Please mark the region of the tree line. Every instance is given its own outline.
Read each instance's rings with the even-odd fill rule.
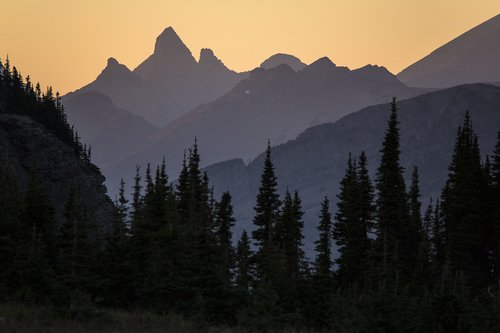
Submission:
[[[424,208],[420,198],[418,168],[413,169],[410,186],[406,185],[400,158],[400,136],[396,101],[393,100],[381,151],[381,159],[374,181],[369,177],[366,154],[349,155],[335,206],[325,196],[318,216],[314,258],[308,261],[303,250],[303,211],[299,192],[290,190],[280,197],[269,143],[266,151],[260,185],[256,199],[252,230],[233,237],[232,230],[235,222],[230,192],[215,198],[207,175],[201,169],[197,141],[186,153],[179,177],[175,183],[168,180],[166,161],[153,169],[149,164],[142,174],[138,166],[129,201],[123,179],[116,199],[112,226],[103,227],[89,219],[88,208],[81,204],[77,187],[72,188],[67,199],[64,223],[56,226],[52,204],[34,173],[25,191],[20,191],[16,179],[8,165],[2,166],[0,176],[0,297],[4,300],[52,305],[65,314],[82,317],[98,308],[148,309],[161,313],[176,312],[200,322],[221,325],[242,325],[258,331],[295,327],[344,332],[362,332],[495,331],[500,321],[500,135],[492,157],[481,158],[478,140],[468,112],[458,130],[448,176],[440,197],[432,199]]]
[[[54,94],[52,87],[47,87],[46,91],[42,93],[40,83],[32,84],[29,74],[25,79],[14,65],[12,68],[8,56],[3,64],[0,58],[0,113],[15,114],[27,116],[46,127],[48,131],[54,135],[73,149],[77,157],[83,161],[90,162],[91,158],[91,147],[82,143],[78,134],[74,127],[69,125],[68,120],[61,101],[61,95],[57,92]]]

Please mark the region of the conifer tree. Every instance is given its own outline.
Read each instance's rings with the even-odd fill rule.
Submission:
[[[259,190],[256,201],[255,214],[253,222],[257,229],[252,232],[252,236],[258,248],[256,255],[257,271],[261,280],[269,276],[276,267],[273,262],[276,258],[276,254],[277,248],[273,239],[274,232],[273,230],[278,220],[280,204],[279,195],[277,192],[277,178],[274,172],[274,166],[271,160],[271,149],[269,141],[266,149],[264,164]]]
[[[316,257],[314,267],[315,276],[322,280],[329,280],[332,275],[332,261],[331,256],[332,246],[331,242],[332,236],[332,217],[330,211],[330,203],[326,195],[321,205],[320,222],[317,228],[319,235],[319,239],[315,243],[315,247]]]
[[[416,258],[418,243],[418,231],[411,223],[405,183],[403,175],[404,170],[400,163],[400,138],[396,99],[393,97],[390,116],[382,145],[380,166],[377,171],[376,187],[378,192],[377,203],[377,238],[376,242],[377,256],[383,278],[383,282],[387,282],[387,277],[401,281],[405,278],[409,278]]]
[[[274,235],[278,248],[282,251],[286,259],[286,274],[289,280],[292,285],[296,284],[301,276],[301,271],[304,255],[302,248],[302,241],[303,237],[302,232],[303,227],[301,201],[297,191],[295,191],[293,197],[289,191],[286,191],[282,206],[282,211],[275,226]]]
[[[136,226],[139,222],[140,225],[141,207],[141,191],[142,187],[141,184],[140,167],[136,165],[136,173],[134,179],[134,183],[133,190],[131,207],[130,214],[130,221],[131,221],[130,225],[131,233],[134,234]]]
[[[359,185],[360,196],[359,201],[361,212],[361,220],[362,224],[366,226],[367,230],[365,231],[368,233],[372,232],[374,225],[374,221],[376,210],[374,202],[374,190],[373,185],[369,176],[367,167],[368,163],[366,155],[363,150],[359,156],[357,168],[357,173]]]
[[[238,289],[245,293],[245,294],[249,292],[252,281],[252,265],[251,261],[252,253],[250,246],[250,240],[247,234],[246,230],[244,230],[238,242],[236,252],[236,285]]]
[[[331,254],[332,250],[332,217],[330,211],[330,203],[326,195],[321,205],[320,221],[317,227],[319,235],[319,239],[315,241],[315,247],[316,257],[314,263],[314,272],[309,295],[308,315],[311,325],[320,329],[324,329],[328,327],[328,323],[331,315],[331,303],[333,296],[333,285],[332,262]]]
[[[271,150],[270,143],[268,142],[261,179],[256,205],[254,209],[256,214],[253,221],[258,230],[252,231],[252,236],[258,246],[263,247],[272,241],[273,228],[276,222],[280,205],[279,196],[277,192],[277,178],[274,172],[274,166],[271,160]]]
[[[369,248],[369,241],[367,233],[367,227],[363,224],[362,217],[362,211],[360,203],[360,189],[356,165],[356,161],[349,155],[345,176],[341,181],[340,186],[340,192],[338,196],[337,209],[335,216],[335,223],[333,229],[333,237],[337,245],[340,256],[336,261],[338,266],[337,275],[341,284],[345,285],[357,282],[365,267]]]
[[[20,223],[17,236],[17,243],[16,254],[13,264],[13,272],[12,281],[15,281],[13,288],[17,293],[18,299],[25,302],[42,303],[48,302],[48,298],[52,296],[54,291],[54,270],[57,260],[56,233],[55,215],[52,203],[44,188],[36,176],[34,169],[31,169],[29,173],[29,179],[27,188],[25,193],[23,214]]]
[[[416,228],[421,229],[422,223],[421,211],[420,192],[419,180],[418,167],[414,166],[412,174],[412,179],[410,187],[408,192],[410,212],[410,217],[412,225]]]
[[[95,229],[90,223],[86,210],[81,204],[77,188],[72,185],[65,207],[65,220],[60,229],[58,245],[59,245],[59,256],[58,279],[64,289],[59,296],[59,301],[69,307],[77,306],[83,302],[89,302],[90,297],[97,287],[96,275],[94,263],[97,248],[94,243],[95,237]]]
[[[232,245],[232,233],[231,229],[234,225],[235,220],[233,214],[233,208],[231,202],[231,196],[229,192],[224,192],[219,203],[217,204],[216,213],[216,220],[215,222],[217,238],[221,253],[223,262],[223,267],[222,275],[227,288],[231,283],[231,273],[234,263],[234,251]]]
[[[449,169],[448,179],[442,194],[442,207],[443,221],[446,232],[446,246],[445,269],[452,274],[465,274],[465,278],[475,287],[485,286],[492,282],[490,274],[492,264],[489,259],[489,255],[491,240],[491,219],[487,216],[488,190],[488,185],[483,172],[477,136],[473,129],[470,114],[466,112],[463,125],[458,131],[451,163]]]
[[[129,233],[127,221],[128,213],[128,201],[125,195],[125,182],[121,178],[118,197],[115,203],[111,232],[107,235],[106,246],[102,255],[101,264],[102,281],[101,286],[101,293],[104,299],[104,305],[112,307],[129,307],[133,292],[130,279],[132,273],[131,268],[128,238]]]

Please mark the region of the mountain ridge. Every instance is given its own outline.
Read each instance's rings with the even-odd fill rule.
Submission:
[[[426,56],[401,71],[397,76],[400,80],[410,86],[436,88],[444,88],[459,84],[482,82],[494,82],[500,80],[500,67],[497,62],[500,57],[500,13],[492,18],[476,26],[441,46]]]

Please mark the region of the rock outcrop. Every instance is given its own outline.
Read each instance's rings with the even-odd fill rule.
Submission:
[[[22,191],[27,187],[29,172],[34,172],[38,180],[42,183],[53,203],[56,213],[56,217],[59,223],[63,220],[65,205],[72,185],[77,188],[82,205],[87,208],[91,219],[96,222],[104,228],[110,227],[111,223],[113,205],[106,193],[106,188],[103,184],[105,180],[97,167],[92,164],[83,161],[77,158],[73,150],[50,133],[41,125],[27,117],[18,115],[0,114],[0,164],[7,163],[12,169],[19,181]]]

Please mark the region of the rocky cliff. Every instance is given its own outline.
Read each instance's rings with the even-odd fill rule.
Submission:
[[[45,127],[25,116],[6,114],[0,114],[0,164],[7,163],[13,170],[19,180],[21,189],[25,190],[28,180],[29,172],[34,171],[37,177],[45,188],[53,203],[56,213],[57,220],[61,223],[64,213],[64,207],[71,187],[75,185],[79,192],[81,203],[87,208],[92,220],[98,222],[101,226],[106,227],[110,225],[111,221],[113,205],[106,193],[106,188],[103,184],[105,180],[97,167],[92,164],[83,161],[77,158],[73,150],[50,133]]]

